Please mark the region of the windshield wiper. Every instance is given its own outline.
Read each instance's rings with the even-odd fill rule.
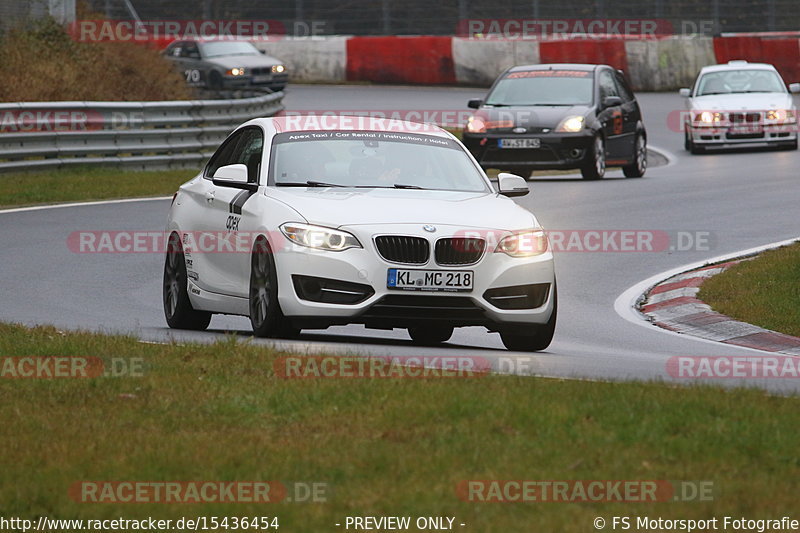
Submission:
[[[394,184],[393,187],[397,189],[413,189],[424,190],[425,188],[420,186],[407,184]]]
[[[317,181],[310,180],[305,182],[276,182],[275,186],[300,187],[346,187],[345,185],[329,183]]]

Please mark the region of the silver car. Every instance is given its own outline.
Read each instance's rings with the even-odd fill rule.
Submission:
[[[261,53],[251,42],[231,40],[182,40],[171,43],[164,52],[165,57],[176,64],[185,77],[188,84],[197,87],[203,87],[214,90],[228,89],[267,88],[274,91],[283,90],[288,81],[287,68],[280,60]]]

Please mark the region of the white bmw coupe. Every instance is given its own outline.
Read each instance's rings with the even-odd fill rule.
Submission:
[[[507,198],[529,193],[523,177],[500,174],[497,189],[456,137],[435,126],[366,117],[290,116],[254,119],[238,127],[220,146],[200,174],[180,187],[173,200],[167,223],[167,249],[163,281],[163,302],[167,322],[171,328],[206,329],[213,313],[249,316],[256,337],[293,337],[301,330],[355,323],[378,329],[406,328],[414,342],[433,345],[450,339],[455,327],[480,326],[499,333],[508,350],[544,350],[552,341],[557,315],[557,294],[552,253],[546,235],[534,215]]]
[[[790,149],[798,149],[797,110],[791,94],[800,92],[800,84],[792,83],[788,89],[775,67],[767,64],[735,60],[722,65],[705,66],[700,72],[692,88],[681,89],[680,94],[686,98],[687,112],[684,116],[685,149],[694,154],[703,153],[707,148],[759,143]]]

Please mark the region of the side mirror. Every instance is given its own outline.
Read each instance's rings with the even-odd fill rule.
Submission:
[[[608,96],[603,99],[602,104],[604,109],[611,107],[619,106],[623,103],[621,98],[617,96]]]
[[[478,109],[483,104],[483,100],[481,99],[470,99],[468,102],[467,106],[470,108],[474,109]]]
[[[800,83],[791,83],[789,86],[789,91],[792,93],[800,93]]]
[[[512,197],[523,196],[529,194],[529,189],[526,181],[523,177],[509,173],[498,173],[498,192],[505,196]]]
[[[691,90],[688,88],[681,88],[679,91],[680,96],[687,98],[691,96]]]
[[[248,183],[248,170],[246,165],[242,164],[234,164],[220,167],[215,172],[212,178],[213,183],[218,186],[237,188],[254,191],[258,188],[257,183]]]

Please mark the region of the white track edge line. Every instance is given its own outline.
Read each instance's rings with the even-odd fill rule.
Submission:
[[[172,198],[171,196],[164,196],[162,197],[128,198],[122,199],[107,200],[53,204],[5,209],[0,210],[0,215],[10,213],[15,213],[54,209],[76,207],[104,205],[139,202],[168,200]]]

